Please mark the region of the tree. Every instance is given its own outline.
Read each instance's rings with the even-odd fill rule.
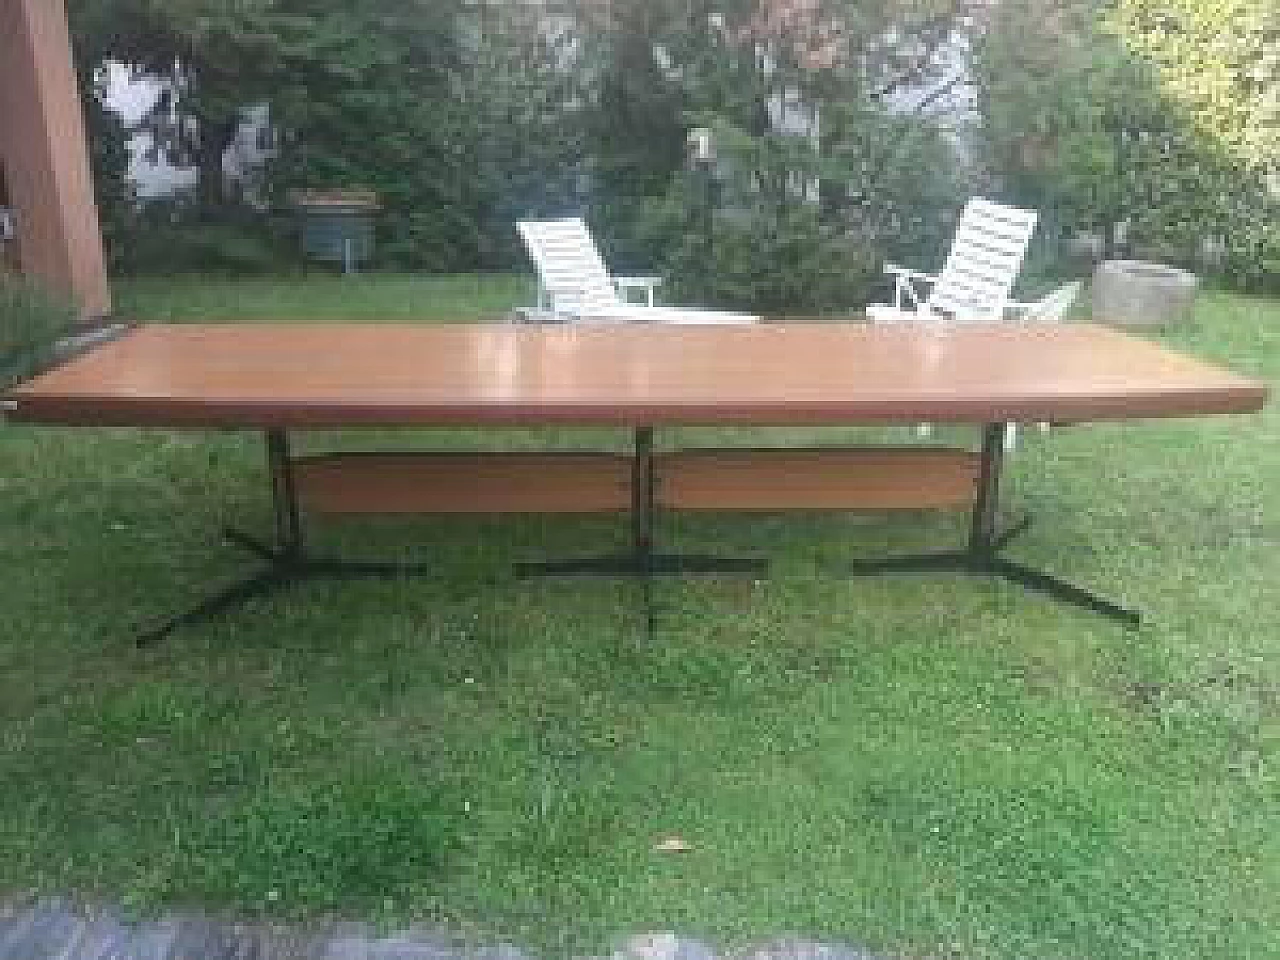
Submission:
[[[127,231],[132,219],[135,199],[133,186],[129,179],[130,156],[128,144],[129,135],[124,123],[105,103],[105,91],[101,75],[95,77],[82,72],[78,76],[85,121],[89,154],[100,224],[108,254],[113,254],[118,248],[113,241]]]
[[[1280,259],[1280,250],[1270,251],[1276,198],[1267,181],[1280,167],[1280,145],[1276,123],[1280,102],[1280,58],[1273,39],[1280,36],[1280,18],[1267,0],[1230,0],[1226,4],[1189,0],[1166,3],[1126,0],[1106,4],[1090,0],[1007,0],[996,7],[978,47],[977,63],[987,160],[1018,201],[1044,211],[1048,222],[1064,230],[1103,230],[1117,249],[1121,224],[1127,242],[1189,264],[1195,261],[1206,238],[1220,237],[1241,248],[1239,262],[1227,267],[1241,279],[1257,276],[1257,265]]]
[[[1004,184],[1015,201],[1043,212],[1049,228],[1111,231],[1146,205],[1140,170],[1148,164],[1145,147],[1167,127],[1165,110],[1150,73],[1113,39],[1098,31],[1098,5],[1092,0],[1008,0],[993,12],[977,47],[976,65],[986,164]]]
[[[695,195],[685,167],[684,134],[695,124],[717,127],[725,144],[721,211],[742,235],[741,261],[722,265],[739,299],[781,300],[776,257],[784,257],[793,278],[806,275],[798,264],[840,251],[845,266],[827,273],[851,279],[833,300],[853,298],[882,255],[932,243],[947,227],[934,206],[955,206],[956,164],[934,124],[904,115],[897,95],[950,69],[947,50],[969,14],[968,0],[658,0],[632,4],[589,0],[536,4],[467,0],[72,0],[83,59],[93,65],[115,60],[168,84],[146,124],[173,161],[198,165],[203,211],[221,209],[229,199],[221,170],[227,149],[248,107],[269,106],[275,153],[269,173],[273,199],[298,186],[372,187],[384,198],[380,248],[394,263],[445,270],[508,265],[516,254],[511,222],[521,216],[566,211],[586,194],[611,251],[648,260],[676,249],[689,236],[660,209],[690,210]],[[828,289],[816,281],[797,290]]]
[[[1102,15],[1103,28],[1114,35],[1129,53],[1151,66],[1164,95],[1177,106],[1193,132],[1222,148],[1243,166],[1271,173],[1280,170],[1280,9],[1273,0],[1118,0]]]
[[[521,219],[561,215],[581,204],[589,144],[580,106],[582,94],[581,77],[566,65],[571,63],[571,35],[548,24],[536,7],[501,0],[479,0],[472,9],[470,44],[458,98],[465,106],[466,130],[458,139],[466,144],[467,168],[473,178],[474,217],[479,243],[477,266],[506,268],[527,263],[513,224]]]
[[[616,211],[618,192],[648,195],[646,218],[607,217],[605,236],[620,234],[667,266],[676,291],[696,302],[765,310],[850,307],[863,295],[886,250],[926,247],[946,219],[925,205],[955,206],[955,159],[930,121],[897,115],[891,101],[900,90],[927,81],[946,69],[943,50],[958,28],[967,8],[950,0],[916,3],[881,0],[654,2],[641,7],[584,3],[578,7],[577,28],[584,36],[582,69],[593,149],[593,214]],[[712,186],[684,169],[683,136],[694,125],[715,128],[720,155]],[[701,211],[715,205],[713,226]]]
[[[226,199],[225,156],[241,125],[246,107],[268,100],[293,45],[310,24],[306,17],[286,10],[275,0],[70,0],[69,9],[81,69],[93,74],[110,60],[125,65],[137,76],[164,81],[164,90],[139,124],[172,164],[197,168],[199,200],[207,211],[221,207]]]
[[[383,199],[383,250],[394,263],[438,270],[463,270],[510,266],[516,257],[514,219],[541,211],[572,190],[580,165],[580,142],[564,105],[572,98],[572,76],[559,68],[555,38],[541,31],[532,13],[519,5],[438,0],[368,0],[352,8],[330,3],[334,14],[325,29],[312,31],[313,44],[299,56],[271,98],[280,147],[273,178],[277,188],[361,185],[375,189]]]
[[[165,81],[164,92],[142,123],[171,162],[198,168],[201,221],[223,217],[238,198],[229,193],[223,173],[224,159],[250,108],[268,107],[274,157],[268,169],[268,198],[281,207],[293,187],[366,187],[381,195],[380,247],[387,261],[420,268],[455,270],[511,264],[515,237],[510,222],[515,196],[531,197],[539,184],[560,191],[581,164],[563,104],[570,98],[556,52],[525,6],[478,0],[108,0],[73,0],[81,60],[89,70],[111,60],[125,64],[136,74]]]
[[[457,18],[460,5],[447,0],[366,0],[356,5],[327,0],[284,0],[292,12],[305,14],[307,29],[293,37],[269,101],[277,148],[270,175],[274,199],[283,206],[291,188],[370,188],[378,193],[384,209],[380,224],[383,253],[390,262],[447,270],[467,268],[474,259],[475,241],[466,198],[472,177],[458,133],[467,114],[456,101],[462,62]]]

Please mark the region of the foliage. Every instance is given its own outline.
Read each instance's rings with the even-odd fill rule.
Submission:
[[[135,209],[130,221],[128,243],[118,248],[113,258],[118,269],[128,273],[148,273],[199,272],[212,274],[247,275],[276,272],[298,267],[298,243],[281,243],[280,239],[289,229],[282,218],[267,219],[253,212],[230,208],[219,211],[216,215],[180,197],[164,200],[150,200]]]
[[[994,12],[976,51],[986,159],[1018,201],[1045,211],[1050,231],[1090,230],[1110,234],[1113,250],[1122,238],[1115,228],[1125,225],[1124,239],[1135,249],[1175,261],[1196,264],[1205,239],[1223,238],[1235,251],[1267,244],[1257,231],[1274,216],[1278,199],[1269,183],[1280,158],[1274,115],[1280,96],[1261,37],[1270,4],[1242,0],[1223,9],[1189,1],[1173,5],[1123,1],[1109,7],[1090,0],[1008,0]],[[1260,265],[1229,256],[1224,265],[1237,282],[1257,284]]]
[[[976,7],[963,0],[846,0],[602,3],[584,0],[539,5],[467,0],[70,0],[83,76],[112,59],[166,86],[142,125],[171,160],[200,167],[199,204],[170,211],[176,228],[149,234],[151,212],[136,224],[123,182],[124,132],[88,90],[104,219],[118,266],[192,264],[219,269],[268,269],[295,249],[280,213],[293,187],[366,187],[382,195],[379,242],[382,263],[439,271],[522,265],[512,223],[522,217],[587,212],[619,270],[666,265],[674,290],[735,305],[805,309],[863,300],[883,258],[930,263],[944,239],[966,175],[942,133],[924,114],[904,108],[907,91],[938,97],[962,80],[960,38],[974,33],[973,59],[983,123],[977,149],[999,195],[1043,211],[1042,237],[1089,229],[1173,261],[1193,262],[1205,237],[1221,240],[1223,267],[1239,284],[1272,284],[1280,161],[1280,16],[1270,1],[1016,0]],[[262,191],[228,192],[222,162],[245,117],[268,106],[273,159]],[[713,126],[721,135],[713,246],[704,249],[706,191],[686,168],[685,135],[695,125]]]
[[[382,258],[392,263],[449,270],[474,263],[477,255],[474,182],[464,142],[468,113],[456,97],[461,58],[456,3],[423,1],[406,4],[383,0],[354,5],[317,0],[289,0],[294,7],[309,7],[310,28],[291,52],[290,69],[284,71],[270,101],[279,149],[273,169],[274,200],[283,207],[290,187],[374,189],[384,207],[379,226]]]
[[[1275,224],[1280,220],[1280,8],[1271,0],[1228,0],[1208,4],[1205,0],[1118,0],[1102,20],[1132,54],[1153,67],[1162,93],[1177,110],[1185,138],[1195,141],[1213,158],[1211,162],[1184,166],[1183,182],[1152,200],[1161,207],[1164,225],[1181,215],[1189,233],[1207,224],[1226,240],[1228,277],[1249,288],[1280,289],[1280,241]],[[1188,204],[1187,197],[1199,197],[1202,210]]]
[[[716,128],[721,160],[712,179],[693,171],[677,177],[666,197],[650,209],[649,244],[663,252],[659,261],[671,278],[671,300],[724,306],[773,314],[845,311],[868,299],[868,290],[879,280],[884,259],[933,263],[951,227],[945,212],[957,206],[958,183],[950,174],[953,162],[950,146],[922,121],[863,110],[843,135],[830,133],[823,143],[831,152],[825,157],[810,139],[776,132],[754,136],[727,126]],[[839,123],[840,106],[835,104],[824,114],[829,132]],[[830,184],[848,185],[848,189],[832,190]]]
[[[944,2],[911,5],[870,0],[832,0],[785,8],[746,3],[705,6],[666,3],[583,22],[601,32],[590,102],[594,218],[622,257],[639,247],[671,274],[671,293],[702,302],[772,312],[849,309],[866,298],[868,284],[885,256],[927,257],[959,194],[955,156],[931,121],[894,110],[890,99],[900,90],[934,79],[944,67],[942,50],[959,25],[962,5]],[[714,128],[719,152],[713,185],[703,185],[681,156],[683,136],[694,125]],[[628,189],[650,200],[627,204]]]
[[[235,198],[229,195],[222,163],[241,126],[248,108],[268,100],[282,74],[293,64],[289,54],[313,21],[273,0],[71,0],[68,6],[82,70],[94,71],[110,60],[126,65],[137,76],[163,81],[162,91],[140,125],[153,136],[156,148],[177,166],[194,166],[199,170],[198,193],[202,206],[214,210]]]
[[[934,75],[965,6],[957,0],[824,0],[790,10],[737,1],[697,10],[675,0],[633,5],[566,4],[557,15],[532,6],[458,0],[366,0],[358,4],[327,0],[110,0],[80,3],[75,10],[81,60],[90,68],[113,58],[167,85],[143,124],[172,161],[200,167],[199,205],[171,214],[184,223],[215,224],[203,246],[183,228],[133,243],[135,265],[166,249],[157,266],[208,256],[213,267],[271,263],[245,237],[221,171],[226,148],[251,107],[268,103],[274,147],[267,192],[254,200],[282,210],[291,187],[361,187],[375,190],[384,202],[378,233],[383,263],[445,271],[521,263],[511,222],[521,217],[568,212],[582,205],[584,184],[614,263],[692,263],[687,226],[653,211],[688,203],[683,140],[692,123],[713,123],[738,145],[725,191],[731,222],[722,247],[724,297],[766,305],[808,290],[794,308],[856,301],[886,246],[919,251],[917,226],[944,222],[925,202],[949,204],[950,161],[930,125],[895,124],[888,103],[896,91]],[[780,256],[792,270],[785,281],[764,279]],[[801,113],[813,129],[793,129]]]
[[[957,160],[938,127],[901,106],[904,90],[946,89],[970,10],[961,0],[817,0],[796,4],[654,2],[604,5],[580,0],[551,7],[457,0],[176,0],[75,0],[78,51],[87,69],[113,58],[169,84],[144,124],[171,159],[201,166],[200,205],[172,214],[185,224],[165,246],[138,228],[130,262],[189,262],[225,269],[271,267],[282,240],[265,211],[247,228],[227,194],[221,168],[227,145],[250,108],[268,103],[274,146],[268,189],[254,201],[281,211],[292,187],[367,187],[382,197],[379,237],[382,263],[439,271],[506,267],[523,262],[511,224],[522,217],[577,212],[585,205],[613,263],[622,270],[660,265],[672,271],[672,290],[741,307],[815,309],[859,302],[886,257],[927,263],[936,254],[962,190]],[[983,122],[980,150],[1001,195],[1044,212],[1043,234],[1098,230],[1163,257],[1192,263],[1205,237],[1224,240],[1224,268],[1241,284],[1269,283],[1280,158],[1280,27],[1267,0],[1159,4],[1145,0],[1010,0],[986,11],[973,54]],[[128,199],[119,192],[123,132],[90,100],[110,234],[127,218]],[[686,168],[685,135],[695,125],[710,125],[721,134],[713,245],[705,246],[707,191]],[[206,242],[195,236],[201,223],[215,223]]]
[[[1273,204],[1269,210],[1265,208],[1242,220],[1227,239],[1222,267],[1224,273],[1246,290],[1259,292],[1280,293],[1280,204]]]
[[[506,268],[527,262],[513,225],[519,220],[563,214],[581,203],[587,136],[577,106],[581,92],[581,77],[567,68],[571,36],[550,30],[540,21],[537,6],[513,4],[499,0],[478,0],[468,23],[474,39],[469,45],[458,96],[468,122],[459,138],[468,177],[472,180],[477,256],[473,266],[483,269]]]
[[[1003,179],[1013,198],[1024,205],[1047,212],[1068,228],[1102,228],[1129,215],[1133,193],[1121,172],[1120,144],[1125,137],[1152,121],[1153,105],[1142,96],[1150,87],[1140,70],[1111,45],[1099,47],[1093,24],[1094,10],[1091,1],[1060,4],[1034,0],[1012,0],[1003,4],[980,39],[976,60],[980,105],[984,122],[982,144],[988,166]]]
[[[107,253],[112,259],[111,266],[118,267],[133,235],[132,229],[135,206],[134,188],[129,179],[130,155],[128,145],[129,133],[119,115],[107,107],[104,101],[105,91],[101,82],[81,74],[82,98],[90,160],[100,224]]]
[[[9,272],[0,265],[0,388],[33,371],[49,357],[51,348],[58,339],[69,332],[77,315],[74,305],[51,294],[35,281]]]
[[[588,2],[578,4],[572,29],[577,52],[575,64],[583,101],[579,122],[583,129],[585,173],[589,174],[591,217],[599,235],[604,238],[610,262],[621,269],[653,268],[655,251],[645,248],[639,225],[649,201],[666,193],[685,162],[686,94],[668,54],[678,30],[688,26],[678,6],[664,0],[651,3],[602,7]]]
[[[1280,8],[1271,0],[1117,0],[1103,15],[1103,26],[1120,40],[1125,49],[1155,70],[1163,94],[1179,108],[1192,133],[1219,146],[1247,169],[1280,172]]]
[[[172,163],[199,167],[198,206],[174,214],[197,223],[212,223],[223,235],[234,231],[238,206],[285,208],[290,188],[373,188],[384,202],[378,235],[382,262],[440,271],[510,264],[516,254],[512,212],[547,203],[577,182],[576,138],[564,122],[565,78],[558,75],[554,45],[538,30],[533,11],[496,3],[470,3],[459,0],[367,0],[356,5],[340,0],[182,0],[173,4],[149,0],[82,0],[74,9],[81,61],[88,71],[111,59],[127,64],[134,74],[161,80],[163,92],[140,125]],[[222,169],[230,146],[252,112],[266,105],[272,143],[266,188],[244,196],[230,190]]]

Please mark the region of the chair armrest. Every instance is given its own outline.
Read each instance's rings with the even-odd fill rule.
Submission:
[[[895,264],[885,263],[884,268],[885,272],[894,276],[894,308],[898,310],[907,309],[920,309],[923,301],[922,293],[913,286],[913,282],[918,281],[931,284],[936,281],[936,276],[902,267]]]
[[[655,287],[662,284],[662,278],[657,276],[617,276],[612,278],[614,283],[620,287],[633,288],[645,287],[643,288]]]
[[[1059,322],[1064,319],[1077,298],[1083,283],[1079,281],[1073,281],[1062,285],[1039,300],[1030,302],[1008,301],[1005,305],[1005,315],[1011,318],[1022,321]]]
[[[932,275],[890,263],[884,263],[884,271],[889,274],[906,279],[913,279],[931,282],[936,281],[936,275]]]
[[[657,276],[618,276],[612,278],[613,282],[626,299],[627,290],[639,289],[644,291],[647,306],[654,306],[654,289],[662,283],[662,278]]]

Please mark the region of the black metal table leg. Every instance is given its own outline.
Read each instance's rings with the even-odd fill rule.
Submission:
[[[1006,424],[988,424],[983,428],[981,451],[975,503],[971,516],[968,550],[975,555],[989,553],[995,549],[996,527],[999,510],[999,495],[1003,469]]]
[[[326,577],[390,577],[434,572],[432,564],[316,558],[306,552],[303,524],[286,432],[274,429],[266,434],[275,539],[272,546],[235,530],[225,530],[225,537],[265,562],[267,567],[227,586],[186,611],[137,636],[139,647],[155,642],[177,628],[212,617],[244,601],[307,579]],[[968,541],[964,549],[847,562],[842,571],[851,575],[949,572],[998,577],[1133,626],[1140,624],[1140,614],[1049,574],[1003,556],[1000,551],[1030,523],[1027,517],[998,532],[999,490],[1004,454],[1004,424],[989,424],[984,427],[977,492]],[[653,526],[656,503],[652,427],[640,427],[635,430],[632,487],[632,542],[628,551],[612,555],[517,564],[517,572],[528,575],[581,575],[636,576],[641,577],[648,637],[653,638],[656,617],[652,599],[652,577],[659,575],[730,573],[760,575],[767,571],[767,560],[752,558],[654,552]]]
[[[653,527],[656,510],[656,482],[653,452],[653,427],[639,427],[635,429],[632,468],[631,543],[628,551],[606,555],[558,560],[521,562],[515,565],[516,573],[525,576],[642,576],[730,573],[759,575],[767,571],[768,563],[765,559],[714,555],[655,552]]]
[[[192,607],[170,618],[158,626],[145,630],[137,636],[136,642],[139,647],[147,646],[162,639],[179,627],[208,619],[259,595],[263,595],[293,582],[293,573],[282,567],[270,566],[251,576],[231,584]]]
[[[224,539],[250,552],[267,566],[226,586],[189,609],[138,635],[136,642],[141,648],[162,639],[175,629],[211,618],[250,599],[312,578],[391,577],[434,572],[431,564],[352,560],[310,556],[305,548],[304,531],[287,436],[283,431],[273,430],[265,434],[271,493],[275,544],[268,545],[251,536],[231,528],[224,530]]]
[[[995,550],[1001,550],[1028,529],[1032,523],[1032,517],[1025,513],[996,533],[992,545]]]
[[[1133,627],[1140,626],[1141,616],[1139,612],[1126,608],[1075,585],[1011,559],[996,556],[991,558],[990,572],[1004,579],[1043,593],[1061,601],[1088,609]]]
[[[646,639],[651,646],[655,641],[657,628],[657,611],[654,599],[653,580],[655,576],[693,574],[732,574],[763,575],[769,566],[766,559],[678,553],[659,553],[654,551],[654,519],[656,511],[656,481],[653,450],[653,427],[644,426],[634,429],[631,486],[631,545],[627,552],[591,557],[517,563],[516,574],[527,576],[616,576],[639,578]]]
[[[968,541],[964,549],[852,561],[841,565],[842,572],[857,576],[899,573],[936,573],[945,572],[996,577],[1048,595],[1058,600],[1093,611],[1132,627],[1140,625],[1140,614],[1047,573],[1003,556],[1000,551],[1029,525],[1029,518],[1022,518],[1003,531],[997,529],[999,510],[999,488],[1004,458],[1004,424],[989,424],[984,427],[975,505],[971,517]]]

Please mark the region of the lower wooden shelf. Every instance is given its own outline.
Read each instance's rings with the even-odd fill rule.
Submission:
[[[292,462],[298,502],[307,510],[327,514],[490,513],[581,513],[626,511],[632,508],[632,461],[627,455],[591,452],[382,452],[326,454],[300,457]],[[654,459],[656,505],[665,509],[745,511],[760,510],[931,509],[969,507],[974,501],[980,456],[964,449],[907,447],[861,448],[696,449],[659,454]]]
[[[980,455],[964,449],[929,447],[870,447],[862,448],[695,449],[660,455],[656,460],[657,500],[662,507],[684,510],[895,509],[965,508],[975,501]]]
[[[403,513],[584,513],[628,510],[630,506],[631,462],[627,456],[590,452],[433,452],[425,453],[337,453],[296,458],[293,468],[299,502],[306,510],[332,514]]]

